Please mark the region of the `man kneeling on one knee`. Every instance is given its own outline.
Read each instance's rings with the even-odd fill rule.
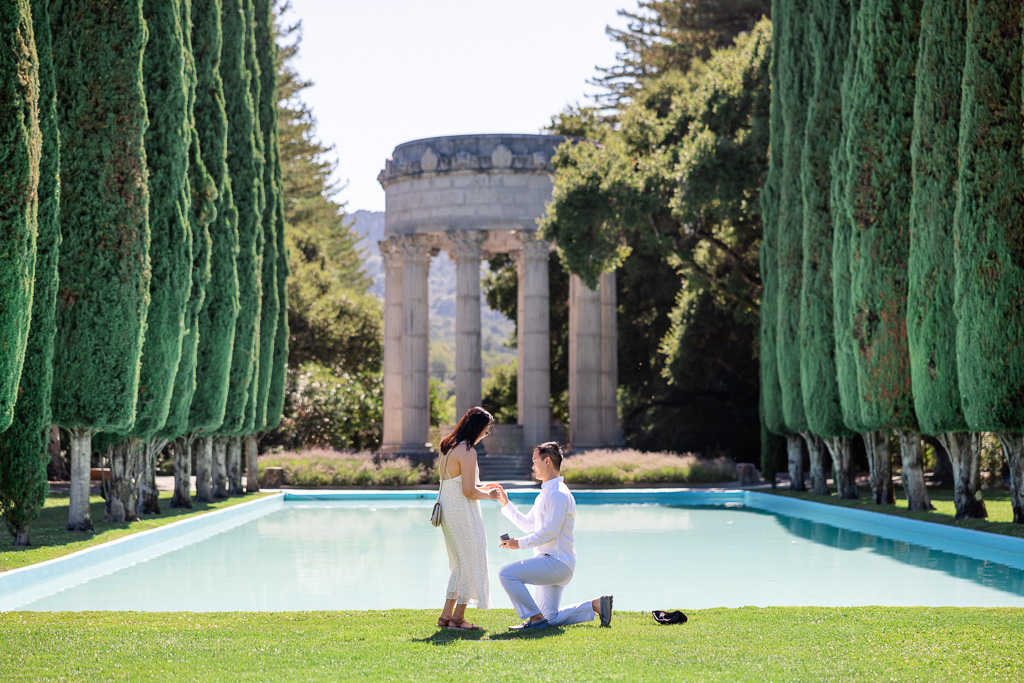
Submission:
[[[576,514],[575,500],[559,474],[563,454],[559,443],[548,442],[536,447],[532,455],[534,476],[542,482],[541,491],[529,513],[524,515],[511,503],[504,489],[497,490],[503,514],[528,535],[516,539],[502,540],[500,547],[512,550],[534,548],[534,558],[505,565],[499,573],[501,584],[508,594],[519,617],[525,621],[509,630],[537,629],[591,621],[599,616],[602,626],[609,626],[612,614],[612,596],[608,595],[560,609],[562,592],[572,578],[576,561],[573,532]],[[536,586],[536,601],[525,584]]]

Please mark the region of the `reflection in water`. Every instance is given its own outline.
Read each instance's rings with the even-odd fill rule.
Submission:
[[[755,605],[937,605],[1024,606],[1024,571],[796,518],[747,509],[645,505],[580,505],[576,525],[577,570],[562,599],[568,604],[611,593],[618,609],[639,610]],[[414,502],[298,502],[196,543],[63,590],[20,607],[32,610],[187,610],[191,611],[440,608],[449,574],[442,533],[428,524],[431,499]],[[511,607],[496,578],[500,566],[532,554],[497,549],[499,534],[520,535],[492,503],[482,503],[487,533],[492,605]]]

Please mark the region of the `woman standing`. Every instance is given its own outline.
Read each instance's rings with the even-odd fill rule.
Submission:
[[[484,630],[478,626],[465,620],[465,608],[471,604],[481,609],[488,609],[490,604],[485,532],[479,501],[484,499],[497,500],[497,484],[478,485],[476,444],[488,435],[494,417],[481,407],[472,407],[461,419],[453,431],[440,444],[439,476],[440,480],[441,524],[448,553],[451,572],[442,614],[437,623],[438,626],[463,630]]]

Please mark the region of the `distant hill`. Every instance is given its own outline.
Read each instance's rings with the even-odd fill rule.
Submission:
[[[454,382],[456,273],[454,264],[447,253],[443,252],[430,260],[429,276],[430,367],[432,377],[436,377],[452,387]],[[364,252],[364,270],[373,280],[372,291],[380,300],[384,300],[385,274],[382,258],[377,244],[384,236],[384,213],[359,210],[348,216],[354,220],[353,231],[362,238],[359,244]],[[504,344],[514,334],[515,324],[483,303],[481,312],[483,363],[485,374],[492,365],[506,363],[515,358],[515,351]],[[482,262],[481,277],[487,272],[487,263]]]

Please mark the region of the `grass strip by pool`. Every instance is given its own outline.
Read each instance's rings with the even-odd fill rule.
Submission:
[[[988,518],[956,520],[952,489],[942,488],[929,488],[928,492],[935,510],[924,512],[907,510],[907,500],[901,486],[894,486],[896,501],[894,505],[874,505],[869,487],[859,487],[859,499],[842,499],[835,495],[815,495],[809,492],[793,492],[780,487],[774,490],[757,489],[762,492],[843,507],[864,510],[954,526],[969,529],[1024,538],[1024,525],[1012,523],[1013,516],[1010,491],[1006,489],[988,489],[983,492]]]
[[[268,495],[264,493],[247,494],[210,503],[194,503],[192,508],[169,508],[172,492],[160,492],[159,500],[161,511],[158,515],[146,515],[138,521],[129,523],[104,523],[104,502],[101,496],[96,495],[90,496],[90,513],[95,533],[66,531],[68,515],[68,494],[50,494],[38,519],[31,525],[30,538],[32,545],[27,547],[14,546],[9,535],[0,536],[3,540],[0,546],[0,572],[19,568],[59,557],[125,536],[159,527],[196,515],[225,508]]]
[[[537,680],[833,680],[1018,681],[1024,660],[1024,610],[1003,608],[775,607],[688,611],[689,623],[661,626],[647,613],[616,613],[610,630],[591,623],[514,636],[505,629],[516,620],[511,610],[471,611],[470,618],[490,630],[471,633],[436,629],[434,611],[255,613],[0,613],[0,679],[7,681],[89,680],[263,680],[453,680],[486,681]]]

